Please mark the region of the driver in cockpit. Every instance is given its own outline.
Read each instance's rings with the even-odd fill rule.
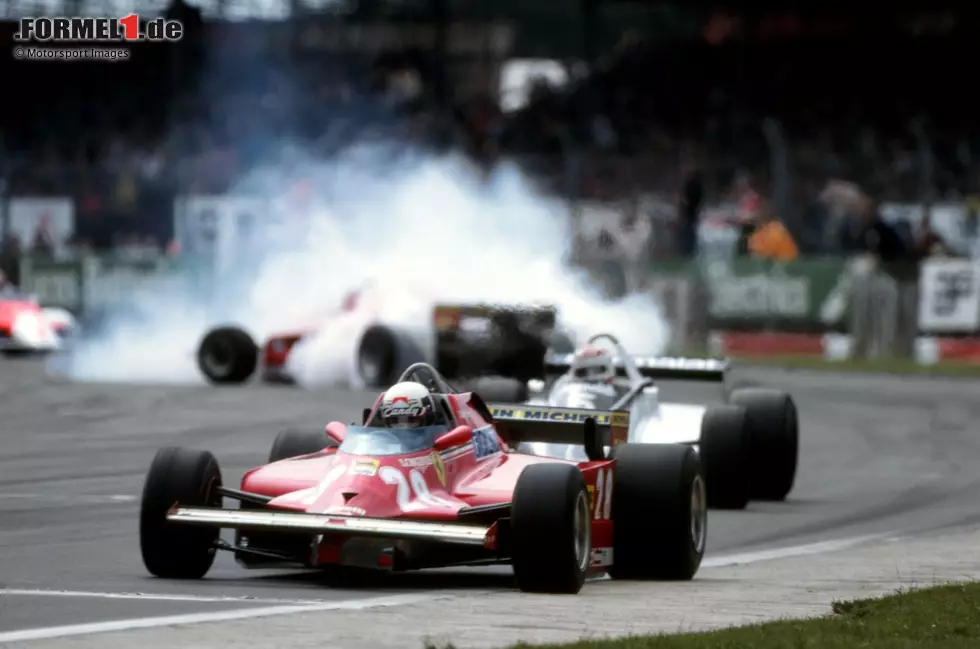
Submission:
[[[437,423],[438,417],[438,411],[435,401],[427,388],[419,383],[413,382],[402,382],[391,387],[383,396],[376,415],[382,427],[396,429],[408,429],[428,427]]]
[[[571,374],[580,381],[607,384],[611,384],[616,377],[616,371],[613,359],[609,351],[591,344],[587,344],[581,348],[574,354],[570,367]]]

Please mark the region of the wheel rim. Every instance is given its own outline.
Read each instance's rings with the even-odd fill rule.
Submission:
[[[223,343],[213,343],[209,348],[205,355],[204,362],[210,374],[217,376],[222,376],[226,374],[231,364],[232,356],[231,350],[229,346]]]
[[[695,551],[699,553],[703,552],[706,542],[707,513],[705,484],[701,476],[697,475],[692,483],[691,496],[691,522],[690,526],[691,538]]]
[[[588,568],[589,554],[591,547],[591,522],[589,512],[589,504],[585,492],[580,492],[575,505],[574,524],[574,539],[576,564],[579,570],[583,572]]]
[[[373,387],[381,384],[382,359],[377,352],[362,351],[358,360],[358,368],[362,381],[367,385]]]

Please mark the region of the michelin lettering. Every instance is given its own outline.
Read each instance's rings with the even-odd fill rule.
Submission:
[[[595,420],[597,425],[604,426],[628,426],[629,417],[628,413],[622,412],[611,413],[609,412],[565,409],[526,409],[522,410],[497,408],[491,408],[491,414],[495,419],[508,420],[544,421],[566,423],[583,423],[590,418]]]

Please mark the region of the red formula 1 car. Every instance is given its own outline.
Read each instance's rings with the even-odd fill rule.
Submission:
[[[75,327],[74,317],[67,311],[60,308],[42,307],[34,297],[20,293],[14,290],[7,289],[0,293],[0,352],[9,356],[22,354],[51,352],[61,349],[65,338]]]
[[[274,443],[269,463],[245,473],[239,490],[223,486],[217,462],[211,453],[177,448],[160,449],[151,465],[142,494],[140,539],[143,562],[152,575],[169,578],[201,578],[210,570],[217,549],[232,550],[243,566],[256,567],[285,562],[317,569],[354,568],[393,571],[453,566],[512,564],[519,589],[530,592],[577,593],[590,573],[606,572],[617,578],[691,579],[700,565],[706,542],[705,488],[698,456],[689,445],[625,445],[629,413],[547,408],[523,405],[487,406],[477,394],[455,392],[432,367],[421,362],[408,368],[399,381],[416,381],[430,388],[442,422],[424,429],[397,429],[374,426],[381,399],[364,413],[364,426],[328,423],[325,434],[283,433]],[[509,450],[530,439],[584,444],[591,459],[582,463],[528,455]],[[220,540],[221,528],[237,530],[234,544]],[[239,509],[221,507],[224,497],[240,501]]]
[[[399,285],[392,287],[369,282],[346,296],[339,307],[314,317],[308,316],[284,330],[276,330],[260,342],[239,325],[222,325],[207,331],[196,350],[197,367],[209,383],[228,385],[245,383],[257,372],[263,381],[281,383],[303,383],[304,375],[331,375],[335,381],[356,388],[378,388],[392,384],[403,369],[416,362],[428,362],[450,379],[492,376],[515,379],[523,385],[531,378],[544,378],[544,359],[549,348],[558,354],[574,351],[568,334],[558,327],[556,308],[546,306],[440,303],[425,291]]]

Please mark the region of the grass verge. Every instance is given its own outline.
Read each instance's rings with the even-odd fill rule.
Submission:
[[[930,376],[965,377],[970,378],[980,377],[980,363],[961,363],[945,361],[932,365],[920,365],[909,359],[898,358],[850,359],[836,361],[814,356],[779,355],[761,357],[736,357],[737,364],[742,365],[761,366],[824,371]]]
[[[587,640],[569,644],[551,645],[515,645],[540,649],[977,649],[980,645],[980,583],[966,583],[909,591],[885,598],[834,602],[830,616],[806,620],[789,620],[708,632],[652,636],[636,636],[611,640]]]

